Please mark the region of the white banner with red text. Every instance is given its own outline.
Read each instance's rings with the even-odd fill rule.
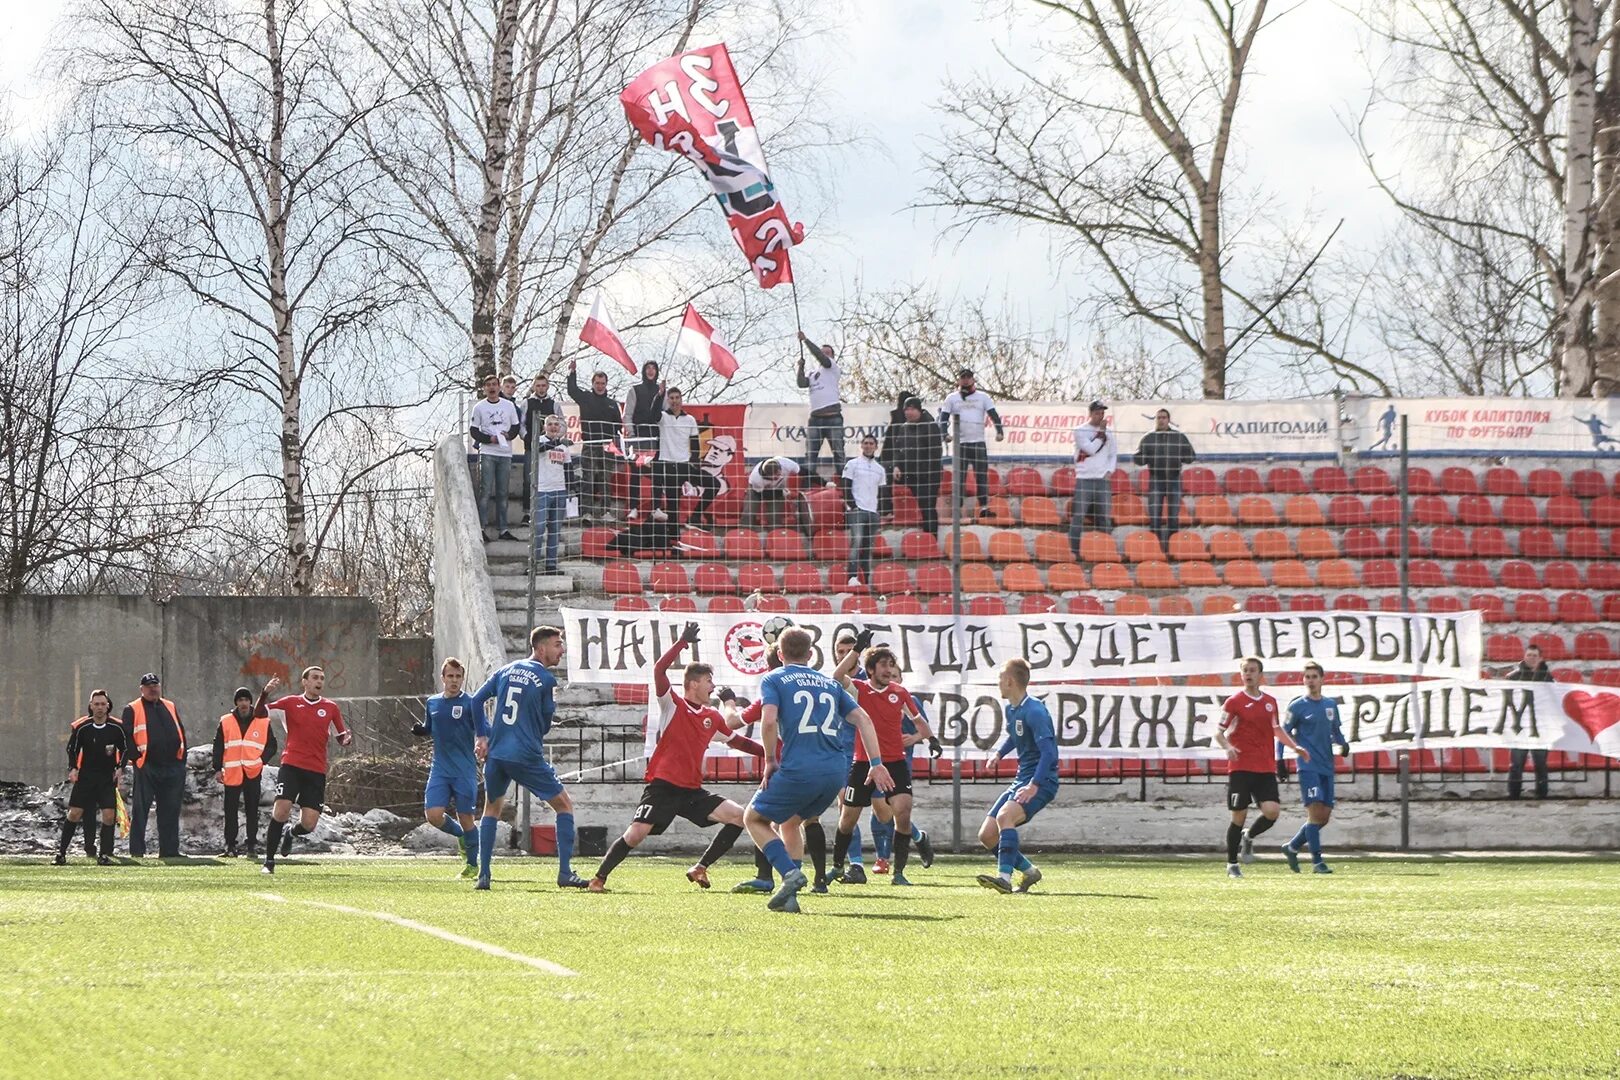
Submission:
[[[812,639],[811,667],[830,669],[832,643],[841,631],[873,630],[875,641],[895,648],[908,687],[945,690],[964,685],[995,685],[1000,665],[1016,656],[1029,662],[1035,683],[1234,674],[1243,657],[1260,656],[1268,671],[1297,671],[1313,659],[1331,671],[1475,680],[1480,672],[1482,615],[1476,611],[1440,614],[1403,614],[1376,612],[1252,613],[1194,616],[1009,615],[988,617],[771,615],[763,612],[723,613],[638,612],[564,607],[561,612],[569,680],[597,684],[647,684],[655,661],[690,621],[697,624],[701,640],[685,653],[685,661],[713,664],[716,685],[740,691],[767,671],[765,634],[796,625],[808,630]]]

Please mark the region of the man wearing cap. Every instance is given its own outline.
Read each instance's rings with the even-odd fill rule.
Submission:
[[[233,710],[221,716],[213,741],[212,764],[217,781],[224,786],[225,840],[226,857],[238,857],[239,815],[245,816],[247,823],[246,855],[252,859],[257,853],[257,817],[260,806],[262,768],[277,754],[277,744],[266,706],[267,695],[261,693],[257,701],[246,686],[235,691]]]
[[[956,462],[956,483],[962,483],[967,468],[974,471],[980,518],[989,516],[988,500],[989,496],[988,453],[986,439],[986,419],[995,425],[997,442],[1005,438],[1003,423],[990,396],[977,388],[973,370],[964,367],[957,372],[958,388],[947,397],[939,412],[939,424],[943,440],[948,444],[950,440],[949,416],[958,416],[959,440],[959,458]]]
[[[146,825],[149,812],[155,801],[160,858],[174,858],[180,855],[179,818],[184,795],[186,738],[176,704],[162,696],[161,680],[156,673],[147,673],[140,679],[140,696],[123,708],[122,721],[134,765],[131,791],[129,850],[131,857],[143,857],[146,851]]]
[[[1073,431],[1075,446],[1075,495],[1071,509],[1070,534],[1071,542],[1078,560],[1081,544],[1081,533],[1088,528],[1106,531],[1112,530],[1110,480],[1117,465],[1117,440],[1109,430],[1106,417],[1107,406],[1101,401],[1090,402],[1088,422]]]
[[[1171,417],[1167,408],[1160,408],[1156,414],[1154,430],[1144,435],[1134,456],[1134,463],[1149,470],[1148,508],[1151,530],[1157,535],[1164,550],[1168,553],[1171,534],[1179,528],[1179,516],[1182,493],[1181,472],[1183,467],[1195,460],[1195,454],[1185,434],[1171,428]]]

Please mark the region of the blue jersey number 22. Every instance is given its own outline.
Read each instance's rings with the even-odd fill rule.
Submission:
[[[795,692],[793,702],[801,708],[800,720],[797,730],[799,734],[814,734],[818,731],[829,736],[836,736],[838,732],[837,702],[831,693],[824,692],[817,695],[805,690]],[[815,719],[816,708],[818,704],[825,708],[825,716],[818,725]]]

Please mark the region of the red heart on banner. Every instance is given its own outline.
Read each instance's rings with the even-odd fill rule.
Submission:
[[[1584,691],[1571,691],[1564,696],[1563,707],[1566,714],[1583,728],[1595,742],[1601,732],[1620,723],[1620,696],[1609,693],[1590,694]]]

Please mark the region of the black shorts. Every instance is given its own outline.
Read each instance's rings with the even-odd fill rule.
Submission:
[[[320,811],[323,805],[327,774],[283,764],[279,769],[275,799],[295,802],[302,808]]]
[[[717,823],[710,818],[714,811],[726,801],[725,797],[708,791],[701,787],[694,789],[680,787],[663,780],[654,780],[646,784],[633,818],[633,822],[651,825],[651,835],[659,835],[679,816],[696,825],[705,828]]]
[[[1280,801],[1278,782],[1275,774],[1267,772],[1237,771],[1229,773],[1227,785],[1227,798],[1229,810],[1246,810],[1252,803],[1257,804]]]
[[[84,810],[113,810],[116,806],[117,791],[115,777],[85,777],[81,775],[80,779],[74,782],[68,803],[69,807]]]
[[[870,763],[866,761],[854,761],[851,766],[843,800],[846,805],[865,807],[871,805],[876,794],[874,786],[868,780]],[[910,764],[906,758],[883,762],[894,783],[894,788],[883,798],[912,794],[912,780]]]

